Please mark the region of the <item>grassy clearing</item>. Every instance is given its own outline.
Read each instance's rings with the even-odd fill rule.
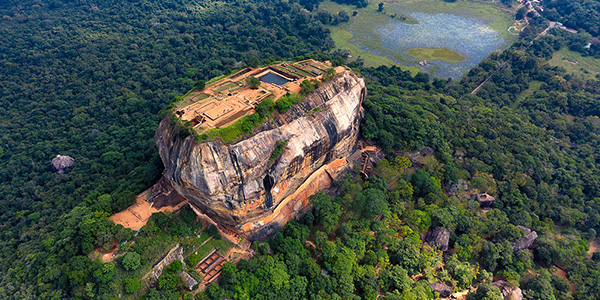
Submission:
[[[214,89],[215,90],[213,91],[220,92],[231,89],[235,87],[238,87],[238,84],[232,82],[228,82]]]
[[[211,243],[210,241],[199,248],[195,253],[201,257],[203,258],[210,252],[211,252],[214,247]]]
[[[221,255],[225,255],[233,246],[232,244],[225,240],[221,239],[214,239],[209,242],[213,245],[213,246],[219,250]]]
[[[286,68],[291,71],[293,71],[292,70],[305,76],[313,76],[313,75],[303,70],[292,65],[288,65]]]
[[[532,95],[534,93],[540,88],[543,82],[535,80],[533,81],[531,81],[529,85],[529,88],[523,91],[517,96],[517,100],[518,100],[516,103],[521,101]]]
[[[216,248],[219,252],[221,255],[225,255],[233,246],[232,244],[225,240],[221,239],[217,239],[213,238],[197,249],[197,250],[193,252],[200,257],[204,258],[207,254],[209,254],[212,250]]]
[[[206,86],[208,87],[212,85],[217,81],[229,75],[224,74],[219,76],[218,76],[211,79],[207,82],[206,81]]]
[[[192,90],[189,92],[184,96],[183,96],[181,100],[175,102],[175,106],[176,105],[180,108],[184,107],[191,104],[205,99],[209,97],[209,95],[202,93],[197,92],[199,91]]]
[[[182,242],[181,244],[184,248],[184,256],[187,256],[196,251],[210,236],[206,231],[202,231],[199,238],[195,236],[187,240],[183,241]]]
[[[436,60],[442,61],[450,63],[456,63],[461,62],[467,59],[466,57],[455,51],[450,49],[444,48],[411,48],[406,51],[408,55],[412,57],[417,59]]]
[[[593,79],[600,75],[600,60],[593,57],[585,57],[580,55],[579,53],[568,50],[568,48],[564,48],[556,52],[555,52],[552,58],[549,62],[552,65],[561,67],[566,69],[568,73],[578,76],[581,76],[586,79]]]

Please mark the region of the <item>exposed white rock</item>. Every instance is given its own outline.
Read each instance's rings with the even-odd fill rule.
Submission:
[[[172,183],[173,187],[203,212],[221,224],[239,232],[252,223],[254,232],[274,221],[272,214],[280,213],[282,201],[292,194],[318,169],[334,160],[348,156],[356,145],[362,113],[361,104],[366,94],[365,80],[348,71],[327,82],[285,113],[276,116],[270,121],[262,125],[255,134],[234,144],[228,145],[215,141],[195,144],[190,136],[182,141],[168,118],[161,122],[155,136],[160,155],[165,167],[163,177]],[[278,141],[288,141],[279,158],[273,164],[269,163],[270,156],[275,149]],[[294,212],[298,206],[293,204]]]
[[[71,169],[74,164],[74,158],[73,158],[69,156],[57,155],[51,162],[52,171],[55,172],[59,174],[64,174],[70,167]]]

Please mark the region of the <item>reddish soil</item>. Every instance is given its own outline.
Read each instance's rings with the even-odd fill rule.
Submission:
[[[114,223],[119,224],[127,228],[134,230],[138,230],[145,225],[153,213],[162,212],[169,212],[177,210],[187,203],[187,201],[183,201],[175,206],[166,206],[159,209],[154,208],[152,203],[147,201],[150,197],[150,189],[148,189],[136,197],[136,203],[124,210],[109,217]]]
[[[570,282],[567,278],[567,273],[562,269],[555,266],[557,270],[553,273],[556,275],[560,277],[566,281],[570,286],[570,290],[572,294],[575,290],[575,287],[573,283]]]
[[[111,249],[109,252],[103,252],[101,248],[95,248],[89,255],[90,258],[93,259],[99,258],[101,262],[105,263],[108,262],[113,261],[119,249],[117,248],[118,242],[116,241],[111,244],[110,250]]]
[[[594,240],[590,245],[588,252],[588,258],[591,258],[593,254],[594,253],[598,251],[599,248],[600,250],[600,238]]]

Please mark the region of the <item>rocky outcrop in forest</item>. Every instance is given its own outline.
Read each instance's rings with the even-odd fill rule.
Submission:
[[[74,158],[73,158],[69,156],[57,155],[53,160],[52,158],[51,165],[52,171],[58,173],[58,174],[62,174],[66,173],[69,169],[73,167],[74,163]]]
[[[225,144],[218,140],[196,144],[190,136],[182,140],[168,117],[161,122],[155,135],[160,156],[165,166],[163,179],[169,182],[177,192],[187,198],[194,207],[227,229],[246,235],[251,239],[260,239],[274,232],[309,205],[308,197],[315,192],[330,185],[349,165],[346,158],[356,147],[362,111],[361,104],[366,95],[365,81],[350,71],[346,71],[329,82],[325,82],[301,102],[282,114],[278,114],[260,127],[250,136],[234,144]],[[280,155],[272,155],[277,147],[283,147]]]
[[[533,231],[530,229],[520,225],[516,226],[518,227],[524,231],[524,236],[514,243],[512,245],[514,249],[515,252],[517,252],[524,249],[530,248],[538,237],[537,232]]]
[[[437,247],[437,248],[443,252],[447,251],[448,249],[449,240],[450,236],[450,230],[447,228],[440,227],[436,227],[427,235],[426,239],[430,244]]]

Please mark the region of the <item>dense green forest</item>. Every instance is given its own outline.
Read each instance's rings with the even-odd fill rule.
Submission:
[[[579,31],[577,35],[561,33],[562,36],[568,40],[568,45],[571,50],[579,52],[585,55],[590,55],[600,59],[600,0],[547,0],[543,2],[544,10],[543,15],[550,20],[560,22],[566,26],[575,29]]]
[[[587,249],[600,227],[598,152],[598,81],[581,81],[546,63],[552,52],[569,44],[558,30],[528,47],[528,41],[547,26],[538,19],[523,36],[524,41],[503,52],[493,54],[459,82],[451,83],[419,74],[415,76],[396,67],[362,68],[361,73],[368,83],[369,95],[364,104],[366,115],[362,131],[364,136],[395,154],[378,163],[374,176],[367,180],[354,175],[339,183],[331,194],[314,195],[314,209],[299,220],[289,224],[267,243],[254,245],[258,255],[249,261],[224,268],[221,284],[210,286],[200,299],[374,299],[383,294],[385,299],[433,299],[436,295],[429,282],[442,282],[459,290],[475,284],[480,288],[467,299],[502,299],[498,289],[489,284],[501,277],[513,286],[520,286],[526,299],[597,299],[600,288],[600,256],[588,257]],[[492,209],[483,214],[477,202],[452,195],[461,181],[468,182],[469,188],[485,191],[499,196]],[[450,230],[450,250],[444,255],[423,242],[427,232],[438,226]],[[434,147],[436,159],[426,161],[421,168],[413,167],[400,150],[418,150],[425,146]],[[512,245],[525,234],[518,226],[530,228],[540,234],[531,251],[514,249]],[[506,64],[475,96],[469,93],[499,66]],[[566,279],[558,277],[557,269],[566,271]]]
[[[106,218],[107,214],[131,205],[135,194],[150,186],[160,174],[162,166],[154,145],[153,134],[159,120],[158,111],[194,85],[197,80],[208,79],[245,65],[256,65],[273,60],[325,52],[333,46],[325,29],[298,5],[279,1],[147,1],[143,0],[75,1],[68,0],[0,2],[0,36],[0,133],[0,189],[1,271],[0,298],[29,299],[51,298],[62,299],[77,295],[75,291],[86,284],[69,278],[75,268],[96,268],[86,256],[94,246],[105,246],[121,234]],[[53,174],[50,169],[50,160],[58,154],[71,156],[76,159],[74,167],[68,175]]]
[[[468,299],[502,299],[491,281],[501,278],[523,290],[526,299],[598,299],[600,288],[600,255],[587,256],[588,245],[600,229],[600,118],[600,81],[581,79],[547,63],[553,52],[565,47],[593,56],[598,46],[583,48],[591,36],[598,36],[598,1],[545,1],[547,17],[583,31],[573,36],[555,28],[530,46],[528,42],[547,27],[545,19],[532,17],[519,42],[505,51],[494,53],[459,81],[449,82],[420,73],[414,76],[398,67],[361,68],[359,60],[350,64],[366,79],[369,94],[364,103],[363,137],[381,146],[388,154],[368,180],[352,173],[329,191],[313,196],[314,208],[266,242],[252,244],[257,254],[252,260],[225,265],[220,284],[211,284],[203,294],[183,296],[187,299],[372,299],[432,299],[436,296],[429,282],[442,282],[456,290],[480,286]],[[334,58],[335,63],[345,63],[322,25],[335,18],[310,13],[321,1],[110,0],[106,1],[26,0],[0,2],[0,36],[0,189],[0,252],[0,299],[113,299],[120,295],[150,299],[180,299],[183,289],[176,273],[182,266],[171,265],[152,289],[141,288],[140,273],[167,249],[202,233],[192,211],[185,209],[173,215],[156,214],[135,238],[135,244],[124,244],[120,250],[124,255],[113,263],[102,263],[87,256],[95,247],[106,248],[115,241],[131,240],[134,233],[117,227],[106,217],[132,203],[135,194],[150,186],[162,172],[153,137],[161,109],[197,83],[244,66],[297,57]],[[477,202],[453,195],[466,183],[471,188],[498,196],[492,208],[483,212]],[[449,250],[445,254],[422,241],[430,230],[439,227],[450,230]],[[58,154],[74,156],[76,164],[68,174],[51,173],[49,161]],[[536,231],[539,236],[531,251],[515,251],[512,245],[525,234],[518,224]],[[435,153],[420,166],[412,165],[404,154],[430,146]],[[470,92],[495,70],[499,69],[475,96]],[[556,275],[557,267],[566,272],[566,280]],[[338,1],[359,6],[365,1]]]

